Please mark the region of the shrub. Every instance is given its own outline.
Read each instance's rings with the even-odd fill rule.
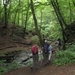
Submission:
[[[4,67],[4,64],[5,60],[0,60],[0,75],[1,75],[7,71],[7,69],[8,68]]]
[[[20,65],[18,66],[19,65],[15,62],[13,62],[7,65],[5,63],[6,60],[0,60],[0,75],[2,75],[7,72],[21,67]]]
[[[35,42],[39,43],[39,40],[37,35],[36,35],[32,37],[32,43],[36,43]]]
[[[56,53],[56,61],[55,59],[54,64],[61,65],[63,65],[71,63],[75,63],[75,47],[74,49],[75,45],[73,45],[75,44],[71,45],[68,49],[64,51],[60,51]]]

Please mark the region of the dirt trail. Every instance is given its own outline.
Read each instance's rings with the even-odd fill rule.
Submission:
[[[9,72],[3,75],[75,75],[75,64],[73,64],[62,66],[50,65],[52,64],[45,66],[37,70],[33,71],[29,68],[31,67],[26,67],[22,68]]]

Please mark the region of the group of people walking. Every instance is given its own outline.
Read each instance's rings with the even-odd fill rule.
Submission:
[[[41,51],[38,45],[38,43],[37,43],[33,46],[31,48],[32,53],[33,57],[33,67],[32,65],[31,69],[38,69],[39,68],[39,64],[38,66],[39,62],[39,57],[38,53],[39,51],[42,52],[43,57],[42,64],[46,65],[47,64],[50,62],[52,53],[52,48],[51,44],[48,43],[47,40],[44,40],[42,47],[42,49]]]
[[[39,51],[42,52],[43,57],[42,64],[45,65],[49,63],[50,63],[52,54],[53,47],[50,42],[49,44],[48,41],[45,39],[44,39],[41,51],[38,44],[39,43],[37,43],[31,47],[31,49],[33,60],[33,67],[32,65],[31,69],[38,69],[39,67],[39,57],[38,53]],[[57,40],[58,48],[59,50],[61,47],[61,40],[59,39]]]

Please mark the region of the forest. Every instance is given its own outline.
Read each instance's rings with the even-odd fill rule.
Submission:
[[[16,73],[15,72],[11,74],[10,71],[15,70],[20,68],[22,68],[22,69],[20,69],[21,72],[23,70],[23,67],[25,70],[28,70],[28,67],[32,65],[32,56],[31,56],[31,51],[30,51],[32,45],[34,45],[37,42],[39,44],[40,49],[42,49],[43,41],[44,39],[47,39],[49,43],[51,43],[53,47],[52,61],[51,64],[48,65],[53,68],[57,68],[56,66],[57,65],[57,66],[63,66],[63,69],[65,69],[65,65],[69,65],[67,67],[70,67],[71,65],[72,69],[71,72],[72,72],[70,75],[75,75],[75,72],[73,71],[74,70],[74,66],[75,66],[74,62],[75,63],[75,0],[0,0],[0,65],[1,67],[0,67],[0,75],[16,75]],[[57,45],[56,42],[59,37],[62,40],[62,49],[58,51],[57,51]],[[69,75],[68,73],[64,73],[64,70],[63,70],[63,74],[62,71],[61,71],[62,70],[61,67],[57,69],[59,69],[59,75],[61,74],[61,75]],[[42,71],[44,69],[44,67],[41,69],[41,73],[40,70],[37,71],[38,74],[37,75],[40,75],[43,74],[43,75],[47,75],[47,71],[46,74],[45,73],[42,73]],[[31,75],[34,75],[35,74],[36,75],[35,73],[34,74],[31,74],[31,73],[29,74],[29,72],[23,73],[22,75],[30,75],[31,74]],[[56,75],[58,75],[57,71],[55,71],[55,74],[52,72],[52,74],[50,73],[51,75],[55,75],[56,74]],[[40,60],[44,59],[42,58],[42,54],[39,54]],[[17,75],[21,75],[21,74],[19,74],[19,70],[15,71],[18,72],[18,74]],[[46,69],[48,69],[48,68],[51,69],[47,66],[45,70],[46,71]],[[69,71],[69,69],[68,69],[66,67],[67,71]],[[49,73],[49,70],[48,70],[48,73]],[[22,56],[20,56],[22,54]]]

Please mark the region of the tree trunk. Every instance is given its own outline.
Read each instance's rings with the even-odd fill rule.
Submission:
[[[72,0],[74,7],[75,5],[75,0]]]
[[[18,10],[17,16],[18,14],[18,26],[20,22],[19,23],[20,19],[20,12]],[[20,0],[19,0],[18,9],[19,10],[20,10]]]
[[[59,12],[61,12],[57,9],[59,9],[56,3],[52,0],[51,1],[51,2],[56,14],[59,22],[62,30],[63,42],[63,48],[65,51],[66,45],[65,46],[66,40],[65,35],[66,37],[65,31],[63,26],[64,24],[62,20],[61,15]]]
[[[17,21],[17,25],[19,25],[19,11],[17,14],[18,18]]]
[[[21,22],[22,20],[22,27],[24,23],[23,11],[21,15],[22,15],[21,19],[22,17]]]
[[[10,21],[11,13],[11,8],[12,8],[11,4],[11,0],[10,0],[9,4],[8,15],[8,23]]]
[[[31,10],[32,12],[35,25],[35,29],[39,39],[40,45],[42,45],[42,40],[39,29],[38,28],[37,20],[35,15],[33,3],[33,0],[31,0]]]
[[[41,19],[40,17],[41,21],[40,26],[40,32],[42,27],[42,25],[41,27],[42,23],[42,9],[41,12]]]
[[[5,18],[4,16],[5,21],[4,19],[5,23],[5,24],[3,28],[5,28],[5,33],[4,33],[6,36],[7,32],[7,27],[8,23],[7,12],[7,4],[4,4],[4,14]]]
[[[66,28],[67,26],[67,25],[61,13],[59,8],[58,1],[56,0],[56,2],[54,2],[55,5],[58,12],[60,18],[62,22],[65,26]]]
[[[1,7],[0,12],[0,20],[2,18],[3,7],[2,9]],[[2,21],[0,21],[0,22],[1,22]]]
[[[26,14],[25,25],[24,29],[24,33],[23,37],[25,37],[26,29],[28,19],[29,9],[29,0],[28,3],[26,10],[27,10]]]
[[[14,32],[15,22],[16,21],[17,9],[14,16],[13,25],[11,36],[13,36]]]

